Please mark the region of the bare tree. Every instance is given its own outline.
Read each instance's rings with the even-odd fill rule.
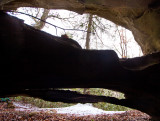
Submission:
[[[91,14],[89,14],[88,23],[87,29],[86,42],[86,49],[90,49],[90,43],[91,31],[92,27],[93,15]]]
[[[86,49],[90,49],[90,43],[91,31],[92,27],[93,15],[91,14],[89,14],[88,21],[87,31],[86,40]],[[89,90],[89,88],[84,88],[83,93],[83,94],[87,94],[90,92],[86,90]]]
[[[128,52],[127,47],[128,42],[126,34],[126,29],[124,28],[118,29],[118,26],[115,27],[117,27],[117,31],[120,39],[120,44],[119,42],[121,54],[122,59],[123,58],[127,58],[127,50]]]
[[[44,9],[42,15],[40,19],[43,20],[43,21],[41,21],[36,19],[34,19],[35,23],[35,25],[33,27],[37,29],[41,29],[40,30],[45,26],[45,22],[42,22],[45,21],[46,21],[49,16],[49,14],[50,10],[48,9]],[[36,16],[38,16],[40,10],[38,7],[38,11]]]

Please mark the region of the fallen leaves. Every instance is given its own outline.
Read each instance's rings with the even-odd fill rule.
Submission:
[[[15,121],[37,121],[41,120],[48,121],[149,121],[150,117],[146,114],[136,110],[128,111],[127,111],[124,113],[119,114],[97,115],[92,115],[77,117],[76,115],[64,114],[59,114],[54,111],[47,111],[43,110],[38,112],[30,111],[15,111],[14,109],[6,108],[1,108],[0,111],[0,120],[2,121],[6,120],[5,121],[17,120]],[[1,105],[3,105],[2,103]]]

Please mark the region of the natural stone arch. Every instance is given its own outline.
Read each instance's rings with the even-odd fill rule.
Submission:
[[[160,109],[159,72],[160,65],[159,63],[160,53],[155,53],[142,57],[136,58],[129,60],[120,60],[114,51],[110,50],[99,51],[95,50],[91,50],[91,51],[75,48],[67,44],[63,43],[63,38],[52,36],[44,32],[42,32],[24,24],[21,20],[10,16],[1,11],[0,24],[0,35],[1,39],[0,50],[0,55],[2,59],[0,60],[1,70],[0,78],[4,82],[0,89],[0,96],[28,95],[52,101],[56,101],[58,100],[68,102],[95,102],[104,101],[126,106],[140,110],[150,114],[153,118],[160,119],[159,110]],[[21,7],[39,7],[71,10],[80,13],[92,13],[101,16],[127,28],[132,31],[136,40],[140,45],[144,53],[147,54],[152,52],[159,51],[159,0],[150,0],[124,1],[118,1],[114,2],[111,0],[106,1],[100,0],[86,0],[82,1],[70,0],[70,2],[65,0],[49,1],[36,0],[32,1],[20,1],[16,0],[8,1],[5,0],[0,3],[2,10],[12,10]],[[87,95],[82,95],[72,92],[65,92],[58,90],[58,92],[51,88],[58,88],[61,87],[78,87],[83,88],[94,87],[105,88],[125,93],[126,99],[120,100],[110,97],[102,97]],[[66,97],[58,97],[62,93],[71,95],[70,98]]]

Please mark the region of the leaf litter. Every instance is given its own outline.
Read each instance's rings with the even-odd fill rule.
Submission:
[[[7,107],[7,103],[3,102],[1,102],[0,105],[0,121],[43,121],[148,121],[150,120],[150,116],[142,112],[136,110],[124,111],[105,111],[94,107],[90,104],[78,104],[73,106],[62,108],[41,108],[35,107],[29,104],[23,104],[19,102],[13,102],[13,105],[15,105],[10,107],[12,108]]]

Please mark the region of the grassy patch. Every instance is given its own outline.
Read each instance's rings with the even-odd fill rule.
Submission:
[[[16,101],[21,101],[25,103],[29,103],[35,106],[42,108],[54,108],[67,107],[75,104],[64,103],[60,102],[55,102],[45,101],[41,99],[30,97],[26,97],[20,96],[18,97],[13,97],[10,99],[14,99]],[[87,93],[90,94],[95,95],[106,96],[115,97],[119,99],[124,99],[124,94],[117,92],[106,89],[92,88],[91,88],[87,90]],[[93,106],[98,108],[101,109],[109,111],[124,111],[129,110],[129,108],[122,106],[112,104],[105,102],[102,102],[98,103],[94,103]],[[82,93],[83,93],[84,89],[82,88],[74,88],[72,89],[63,89],[65,90],[69,90],[76,91]]]

